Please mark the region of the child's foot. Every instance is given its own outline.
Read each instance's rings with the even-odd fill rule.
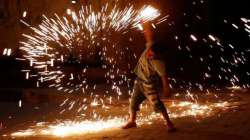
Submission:
[[[177,130],[175,127],[171,128],[168,127],[168,132],[172,133],[170,132],[176,132]]]
[[[168,132],[176,132],[177,130],[174,126],[173,124],[169,124],[168,127]]]
[[[137,127],[137,124],[134,122],[128,122],[127,124],[122,127],[122,129],[128,129],[132,128]]]

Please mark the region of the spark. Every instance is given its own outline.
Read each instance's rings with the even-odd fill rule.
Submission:
[[[70,15],[71,15],[71,9],[67,9],[67,14]]]
[[[190,35],[191,39],[196,42],[197,40],[197,39],[194,35]]]
[[[59,84],[66,80],[70,81],[65,85],[58,89],[66,88],[66,90],[72,94],[73,90],[67,90],[68,86],[80,87],[81,83],[72,83],[77,79],[83,79],[84,75],[72,73],[68,75],[64,73],[62,65],[68,61],[72,63],[80,63],[83,59],[80,53],[84,50],[87,45],[89,49],[101,43],[98,38],[103,38],[102,43],[108,45],[104,45],[100,52],[103,60],[106,60],[114,66],[115,62],[115,59],[106,56],[107,47],[111,46],[115,47],[115,44],[112,44],[109,37],[108,39],[105,35],[100,36],[100,31],[107,34],[111,31],[120,33],[121,35],[138,25],[141,20],[148,21],[153,21],[161,15],[159,11],[151,6],[146,5],[139,9],[135,9],[131,4],[122,9],[117,5],[113,6],[112,4],[108,3],[101,7],[100,11],[94,11],[92,6],[83,6],[78,12],[68,8],[66,12],[68,16],[59,17],[56,12],[52,18],[43,15],[42,23],[36,27],[33,27],[21,19],[20,21],[29,27],[32,32],[31,34],[23,34],[24,39],[20,43],[21,47],[20,48],[24,53],[23,57],[30,62],[30,66],[38,70],[37,74],[30,74],[35,76],[42,83],[53,81],[57,81]],[[106,76],[112,80],[116,78],[113,73],[115,66],[107,72]],[[26,75],[26,79],[29,79],[29,73],[27,71]],[[7,54],[11,54],[10,53],[7,49]],[[76,51],[79,54],[75,54]],[[74,89],[80,89],[79,87]]]
[[[82,121],[66,121],[54,124],[38,123],[30,129],[17,131],[11,134],[12,137],[18,137],[39,136],[46,136],[67,137],[71,136],[82,135],[92,133],[97,133],[103,131],[109,131],[113,129],[117,129],[124,125],[126,121],[126,117],[115,117],[111,119],[86,120]],[[169,113],[171,118],[193,117],[199,117],[204,118],[212,116],[220,112],[220,110],[225,110],[229,109],[233,106],[237,106],[239,102],[234,102],[230,103],[226,101],[217,103],[205,103],[207,104],[189,102],[187,101],[180,102],[172,102],[171,106],[169,106],[170,110],[177,110]],[[149,116],[139,117],[138,122],[139,127],[146,124],[151,124],[157,120],[162,119],[160,115],[152,112]],[[147,109],[144,105],[142,109]]]
[[[27,11],[24,11],[22,16],[23,16],[24,19],[27,15]]]
[[[138,24],[138,26],[139,30],[143,31],[143,28],[141,24]]]
[[[3,55],[10,56],[12,52],[12,49],[9,48],[5,48],[3,52]]]
[[[91,104],[92,107],[99,106],[100,105],[95,98],[94,100]]]
[[[235,86],[229,87],[228,88],[228,89],[237,90],[242,90],[243,88],[239,86],[233,85]]]
[[[212,41],[216,41],[216,39],[213,35],[209,35],[209,37]]]
[[[239,28],[236,24],[232,24],[232,25],[235,29],[239,29]]]
[[[21,109],[22,106],[22,99],[21,101],[20,99],[18,104]]]

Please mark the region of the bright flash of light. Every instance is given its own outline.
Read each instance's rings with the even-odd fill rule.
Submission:
[[[139,13],[138,17],[137,18],[141,20],[139,21],[145,22],[150,21],[155,19],[161,15],[159,11],[160,10],[158,10],[151,6],[145,6]]]

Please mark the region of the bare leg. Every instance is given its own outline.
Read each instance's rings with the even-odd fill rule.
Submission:
[[[134,111],[130,112],[130,115],[129,122],[133,122],[136,123],[136,112],[132,112]]]
[[[169,133],[170,132],[172,132],[176,130],[176,129],[173,124],[169,117],[168,112],[167,114],[167,110],[166,110],[162,111],[162,113],[163,117],[167,123]]]
[[[130,103],[130,114],[128,122],[121,128],[126,129],[132,128],[137,126],[136,123],[136,117],[137,111],[141,110],[140,109],[139,107],[142,102],[146,99],[145,95],[141,92],[142,90],[140,84],[142,83],[136,80],[133,88],[133,93]]]
[[[123,129],[127,129],[132,128],[137,126],[136,123],[136,112],[130,112],[130,115],[128,123],[121,128]]]

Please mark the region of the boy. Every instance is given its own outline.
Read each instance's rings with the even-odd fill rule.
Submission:
[[[172,132],[176,130],[173,124],[170,119],[166,109],[159,96],[157,90],[156,80],[159,76],[160,77],[163,85],[163,93],[165,96],[169,96],[168,79],[166,75],[164,61],[160,60],[158,55],[157,55],[161,50],[160,46],[155,42],[153,42],[152,26],[153,25],[149,23],[145,23],[144,22],[143,27],[144,36],[146,40],[146,48],[144,52],[143,52],[135,69],[135,74],[137,75],[137,79],[135,81],[134,85],[133,92],[130,104],[130,117],[128,123],[121,128],[126,129],[136,127],[136,114],[139,109],[140,104],[146,99],[148,99],[150,103],[154,108],[155,112],[160,113],[162,114],[167,123],[169,133],[170,132]]]

